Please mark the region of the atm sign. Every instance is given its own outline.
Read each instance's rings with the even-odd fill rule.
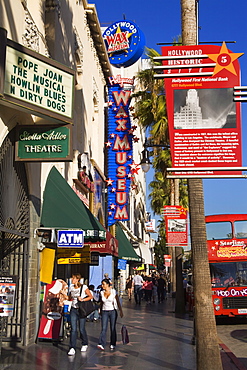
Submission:
[[[84,244],[84,238],[83,231],[81,230],[58,230],[57,246],[61,248],[82,248]]]

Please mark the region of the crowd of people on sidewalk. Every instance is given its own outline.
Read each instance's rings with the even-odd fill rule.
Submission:
[[[102,351],[105,351],[108,323],[110,323],[110,350],[115,350],[117,338],[116,326],[118,311],[122,319],[123,315],[122,307],[116,290],[113,288],[111,280],[109,278],[105,278],[102,280],[100,290],[95,290],[93,285],[88,286],[82,283],[82,279],[81,274],[77,273],[72,275],[70,288],[69,289],[68,299],[72,302],[70,310],[70,347],[68,353],[69,356],[74,356],[76,352],[77,331],[79,326],[80,337],[82,346],[81,347],[81,352],[86,352],[88,347],[88,338],[86,328],[86,321],[97,321],[101,318],[101,331],[99,334],[99,338],[97,347]],[[79,302],[86,302],[89,301],[95,302],[94,310],[90,315],[82,317],[79,308]]]
[[[74,356],[76,352],[77,332],[79,327],[81,343],[81,351],[86,353],[88,346],[88,338],[86,328],[86,322],[91,321],[96,322],[101,321],[101,331],[99,332],[98,349],[105,351],[108,323],[110,323],[110,349],[114,351],[117,339],[116,325],[118,314],[123,318],[123,312],[119,297],[107,273],[100,285],[95,289],[94,285],[87,286],[79,273],[72,274],[72,276],[67,298],[71,303],[69,315],[70,339],[70,345],[68,353],[69,356]],[[133,277],[131,274],[126,280],[125,288],[130,302],[133,295],[136,304],[140,305],[142,300],[149,304],[157,302],[162,303],[166,298],[169,291],[169,279],[167,275],[155,273],[147,276],[142,275],[138,270]],[[94,302],[94,310],[87,316],[81,316],[79,308],[81,302],[86,302],[88,301]]]
[[[165,274],[153,273],[150,275],[142,275],[138,270],[134,276],[129,276],[126,281],[126,293],[127,291],[129,301],[131,301],[132,296],[134,292],[135,303],[140,305],[142,300],[145,300],[147,304],[156,303],[154,302],[162,303],[167,297],[167,293],[170,293],[170,284],[169,277]]]

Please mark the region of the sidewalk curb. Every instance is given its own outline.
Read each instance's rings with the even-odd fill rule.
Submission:
[[[231,351],[220,339],[219,337],[218,339],[219,345],[221,348],[234,364],[238,370],[247,370],[245,366],[242,363]],[[223,366],[223,362],[222,360],[222,364]]]

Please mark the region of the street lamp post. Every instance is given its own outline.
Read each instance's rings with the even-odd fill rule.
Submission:
[[[142,168],[142,170],[146,173],[148,172],[150,168],[152,163],[149,156],[150,154],[147,148],[160,147],[160,148],[169,149],[170,147],[170,145],[166,144],[154,144],[147,140],[147,138],[146,138],[143,147],[144,145],[144,149],[141,153],[142,155],[140,164]]]

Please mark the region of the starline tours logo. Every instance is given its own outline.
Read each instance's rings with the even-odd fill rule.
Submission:
[[[125,20],[116,22],[106,29],[103,35],[109,56],[110,63],[116,67],[127,67],[135,63],[141,56],[143,52],[145,44],[145,39],[143,34],[136,24],[130,21]]]

